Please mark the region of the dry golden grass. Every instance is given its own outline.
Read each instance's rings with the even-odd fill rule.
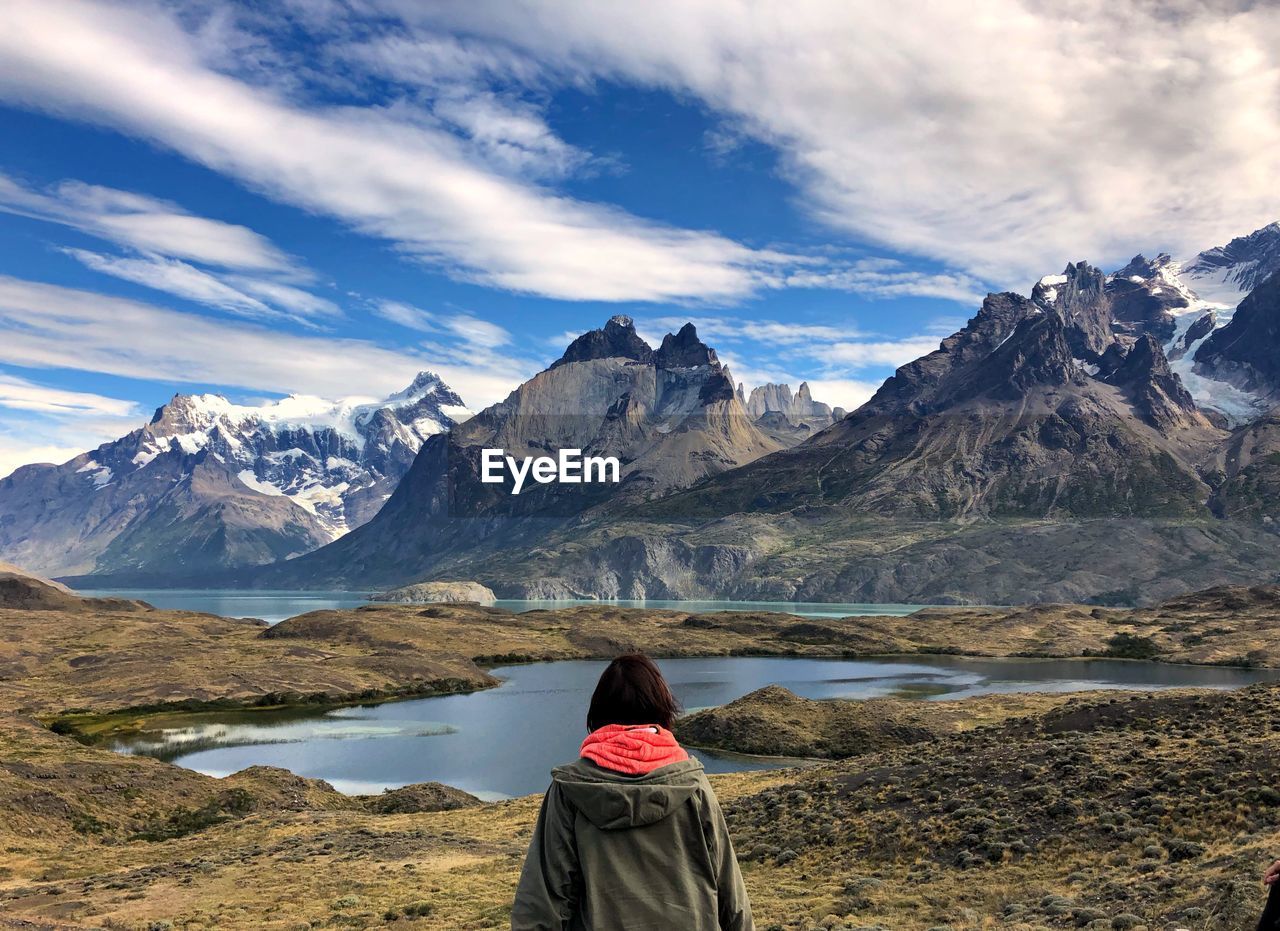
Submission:
[[[1274,596],[1236,592],[1143,611],[1063,607],[933,612],[912,618],[812,620],[756,612],[701,615],[597,606],[521,615],[476,607],[387,605],[302,616],[273,629],[213,617],[126,605],[54,604],[0,614],[0,927],[128,929],[132,931],[404,927],[455,931],[506,926],[510,898],[539,799],[530,798],[442,812],[378,815],[365,802],[280,771],[257,768],[220,781],[149,759],[119,756],[51,732],[32,717],[81,708],[94,713],[180,702],[338,701],[488,684],[485,662],[606,656],[631,648],[663,655],[777,654],[846,655],[943,650],[991,655],[1141,652],[1168,659],[1276,664]],[[1255,876],[1280,844],[1280,690],[1257,686],[1235,693],[1016,698],[956,704],[920,741],[866,751],[820,768],[717,777],[762,930],[821,928],[1145,928],[1235,931],[1247,926],[1260,902]]]

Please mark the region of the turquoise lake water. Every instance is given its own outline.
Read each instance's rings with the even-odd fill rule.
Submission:
[[[82,594],[99,597],[115,597],[143,600],[159,608],[207,612],[229,617],[255,617],[274,623],[309,611],[348,608],[369,603],[370,592],[173,589],[106,589],[100,590],[82,590]],[[667,608],[695,613],[729,610],[765,610],[780,611],[807,617],[840,617],[852,615],[881,615],[904,616],[920,609],[919,605],[725,601],[612,601],[607,603],[633,607]],[[516,611],[521,611],[600,603],[589,601],[552,601],[500,600],[496,605]]]

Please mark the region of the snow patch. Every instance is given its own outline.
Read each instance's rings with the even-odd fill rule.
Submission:
[[[258,479],[253,470],[247,469],[241,471],[236,475],[240,482],[253,490],[265,495],[273,496],[285,496],[285,492],[277,486]]]
[[[112,469],[106,465],[102,465],[92,460],[87,463],[78,469],[76,473],[90,473],[88,476],[92,481],[96,488],[101,488],[111,483],[114,477]]]
[[[193,455],[197,453],[208,444],[209,439],[206,433],[189,433],[185,434],[175,435],[170,438],[171,444],[175,442],[183,452],[188,455]]]

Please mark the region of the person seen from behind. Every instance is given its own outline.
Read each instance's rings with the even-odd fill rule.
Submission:
[[[700,763],[683,751],[670,730],[680,708],[656,664],[641,654],[629,654],[616,658],[601,675],[587,714],[588,735],[575,762],[556,768],[541,808],[515,896],[510,927],[518,931],[754,931],[750,906],[721,809]]]

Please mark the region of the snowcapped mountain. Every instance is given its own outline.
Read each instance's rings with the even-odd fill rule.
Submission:
[[[1224,347],[1226,340],[1218,335],[1232,325],[1238,303],[1280,269],[1280,223],[1273,223],[1225,245],[1208,249],[1183,262],[1163,253],[1150,260],[1140,254],[1107,278],[1106,286],[1113,326],[1119,336],[1135,337],[1150,335],[1160,342],[1169,363],[1198,405],[1221,416],[1228,426],[1244,424],[1264,414],[1274,403],[1269,392],[1239,375],[1240,367]],[[1280,346],[1263,348],[1263,352],[1280,350]]]
[[[1225,245],[1207,249],[1181,265],[1180,275],[1198,295],[1206,300],[1228,305],[1234,307],[1247,294],[1280,269],[1280,222],[1274,222],[1245,236],[1237,237]]]
[[[470,415],[459,397],[434,375],[422,372],[408,388],[380,401],[352,397],[336,401],[297,395],[259,406],[238,406],[217,395],[178,395],[159,410],[141,433],[130,463],[143,469],[157,456],[177,451],[190,456],[202,450],[236,468],[238,480],[261,494],[286,497],[312,514],[336,537],[369,520],[389,495],[424,441]]]
[[[421,373],[409,387],[385,399],[351,398],[334,401],[298,395],[259,405],[237,405],[218,395],[175,395],[143,427],[61,465],[25,465],[0,483],[0,555],[49,575],[107,575],[144,578],[184,577],[224,568],[258,564],[307,552],[368,521],[388,498],[427,437],[446,431],[469,415],[459,396],[430,373]]]

